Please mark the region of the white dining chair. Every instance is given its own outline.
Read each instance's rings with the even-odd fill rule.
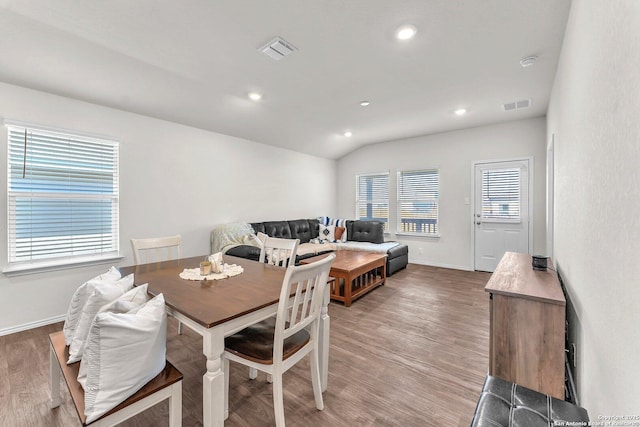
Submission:
[[[181,242],[181,235],[174,236],[136,239],[132,237],[131,242],[133,250],[134,261],[136,265],[177,259],[182,257]]]
[[[261,252],[259,258],[259,262],[263,263],[266,262],[271,265],[287,267],[294,265],[297,253],[297,248],[299,244],[299,239],[289,239],[270,237],[266,237],[262,244]],[[249,378],[254,380],[257,376],[257,370],[250,367],[249,374]],[[267,375],[268,382],[272,382],[271,375]]]
[[[296,254],[299,243],[299,239],[285,239],[281,238],[267,237],[263,243],[259,258],[259,262],[266,263],[273,265],[288,267],[291,265],[295,265]]]
[[[134,263],[137,265],[165,261],[182,258],[181,239],[180,235],[151,238],[144,238],[138,239],[132,238],[131,243],[133,251]],[[182,334],[182,325],[179,320],[177,328],[179,336]]]
[[[272,376],[274,409],[277,427],[285,427],[283,392],[283,374],[307,355],[310,355],[310,372],[316,407],[319,411],[324,409],[319,368],[319,320],[331,264],[335,258],[334,253],[319,261],[305,265],[288,267],[281,290],[276,317],[272,317],[242,330],[226,338],[225,345],[223,369],[225,373],[225,413],[228,413],[229,360],[267,373]]]

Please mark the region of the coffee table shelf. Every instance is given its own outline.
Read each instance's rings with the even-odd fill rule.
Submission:
[[[369,292],[375,288],[384,284],[386,277],[386,254],[380,254],[357,251],[343,250],[336,252],[336,257],[331,268],[330,275],[336,279],[330,286],[330,295],[331,299],[343,302],[348,308],[353,301]],[[306,264],[315,262],[327,255],[321,255],[319,256],[306,259],[300,262]]]

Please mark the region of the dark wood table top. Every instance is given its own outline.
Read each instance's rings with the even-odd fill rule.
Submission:
[[[119,269],[123,276],[134,273],[134,285],[148,284],[148,292],[153,295],[163,293],[167,306],[191,319],[197,323],[208,328],[212,327],[278,302],[286,269],[232,256],[224,256],[225,263],[241,265],[245,271],[239,275],[219,280],[195,281],[180,279],[179,274],[186,268],[199,268],[199,263],[204,260],[205,255],[157,263],[125,267]]]

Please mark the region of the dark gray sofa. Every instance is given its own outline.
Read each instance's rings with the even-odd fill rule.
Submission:
[[[286,221],[271,221],[250,223],[255,233],[261,232],[273,237],[291,239],[299,239],[301,244],[308,243],[319,236],[319,221],[315,219],[299,219]],[[382,223],[375,221],[351,220],[346,222],[347,236],[347,242],[367,242],[375,244],[384,244],[384,229]],[[402,243],[386,250],[387,257],[386,266],[387,277],[406,267],[408,263],[408,247]],[[259,260],[260,248],[248,245],[239,245],[227,250],[226,254],[254,260]],[[331,252],[332,248],[324,252],[320,246],[318,253],[303,254],[296,257],[296,263],[303,259],[315,256],[322,253]],[[368,250],[364,248],[358,250]]]

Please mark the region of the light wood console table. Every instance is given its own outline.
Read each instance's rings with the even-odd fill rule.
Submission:
[[[490,293],[490,374],[552,396],[564,400],[564,385],[565,373],[564,368],[565,298],[551,260],[546,271],[532,270],[532,257],[527,254],[507,252],[502,259],[485,287],[485,291]]]

